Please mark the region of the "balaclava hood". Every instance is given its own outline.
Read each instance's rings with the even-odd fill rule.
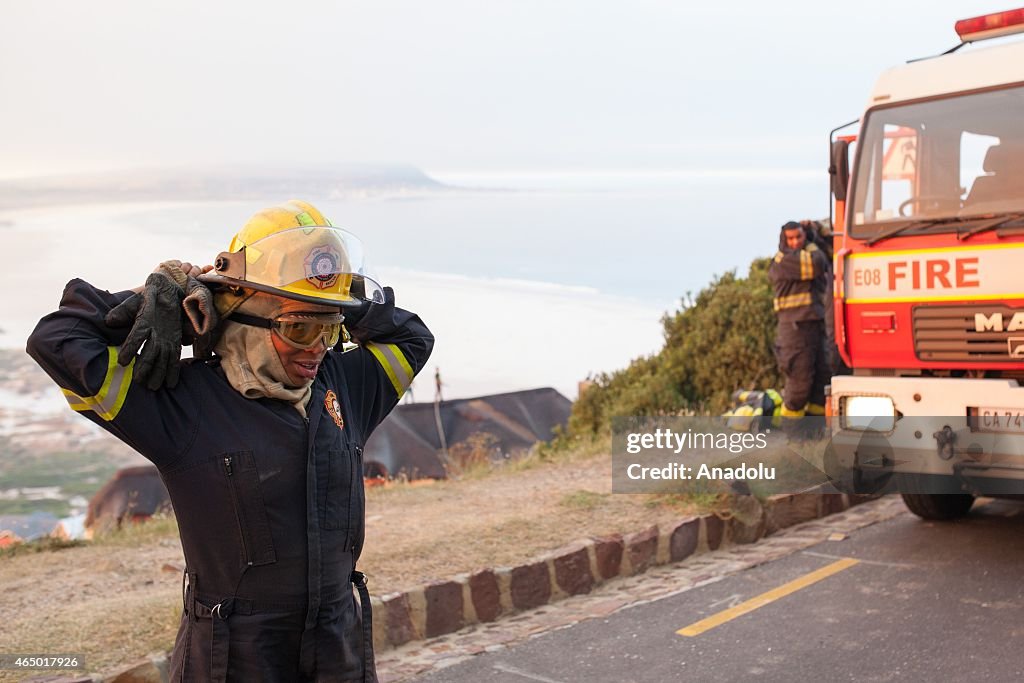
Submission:
[[[215,299],[218,311],[222,313],[222,333],[215,347],[216,354],[221,358],[221,365],[230,384],[246,398],[268,397],[288,402],[305,418],[313,379],[298,387],[291,386],[285,370],[271,338],[272,330],[229,321],[226,316],[235,311],[253,316],[272,319],[281,313],[281,299],[273,295],[247,290],[242,296],[228,291],[217,293]]]

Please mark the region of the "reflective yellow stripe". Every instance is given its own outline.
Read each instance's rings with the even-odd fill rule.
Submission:
[[[808,403],[806,409],[806,413],[809,415],[821,416],[825,415],[825,409],[823,405],[812,403]]]
[[[776,297],[773,302],[773,307],[775,311],[783,310],[811,304],[811,292],[805,292],[781,297]]]
[[[879,303],[933,302],[960,301],[974,302],[988,300],[1020,299],[1024,297],[1024,291],[1015,293],[1004,293],[987,295],[975,294],[964,294],[933,296],[916,295],[904,297],[886,298],[849,298],[844,301],[848,304]]]
[[[805,416],[805,410],[801,408],[802,409],[796,410],[791,410],[783,404],[781,410],[781,417],[786,418],[799,418]]]
[[[114,347],[108,347],[108,366],[104,381],[98,393],[89,397],[83,397],[67,389],[61,390],[72,409],[80,413],[90,409],[107,422],[115,418],[123,406],[132,378],[135,359],[126,367],[117,364],[117,355],[118,349]]]
[[[780,251],[775,255],[774,260],[775,263],[779,263],[783,260],[784,256],[783,252]]]
[[[781,425],[781,413],[784,405],[782,397],[775,389],[768,389],[767,392],[773,401],[774,403],[774,408],[772,416],[772,424],[777,427]]]
[[[811,253],[805,250],[800,252],[800,260],[801,280],[808,280],[813,278],[813,266]]]
[[[381,365],[395,389],[400,398],[411,384],[414,374],[410,364],[396,345],[392,344],[382,344],[368,343],[367,347]]]
[[[949,247],[941,247],[921,249],[913,249],[889,251],[871,251],[859,252],[846,255],[846,258],[871,258],[887,256],[904,255],[913,255],[960,251],[966,250],[963,246],[953,246]],[[1001,244],[971,245],[970,251],[1002,249],[1019,249],[1023,247],[1020,243],[1012,243],[1008,244]]]

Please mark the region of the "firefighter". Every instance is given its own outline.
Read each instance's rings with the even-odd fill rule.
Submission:
[[[785,380],[781,413],[784,425],[806,415],[824,415],[824,389],[829,377],[825,351],[825,300],[828,283],[829,262],[822,249],[818,247],[805,226],[792,221],[783,225],[780,231],[779,249],[769,266],[769,275],[774,291],[773,307],[779,317],[775,347],[777,362]]]
[[[830,285],[833,275],[832,263],[833,259],[833,234],[829,217],[819,220],[801,220],[800,224],[807,230],[809,240],[814,242],[815,246],[824,252],[828,269],[826,276],[823,297],[825,332],[826,336],[825,347],[826,366],[830,376],[842,374],[849,374],[850,370],[841,357],[835,339],[835,333],[833,299],[833,293]]]
[[[186,562],[184,608],[171,660],[171,679],[177,681],[377,681],[373,661],[370,604],[364,576],[355,569],[364,538],[363,446],[372,431],[396,404],[430,354],[434,338],[416,315],[395,307],[394,293],[364,275],[359,240],[330,224],[311,204],[295,200],[254,214],[211,268],[164,261],[137,291],[110,294],[76,278],[67,285],[58,310],[42,319],[28,340],[28,352],[61,387],[71,407],[137,450],[157,466],[175,510]],[[199,357],[179,362],[183,326]],[[356,347],[343,353],[340,342],[349,334]]]

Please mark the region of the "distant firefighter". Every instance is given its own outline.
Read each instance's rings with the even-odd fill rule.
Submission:
[[[785,378],[781,416],[783,420],[824,414],[824,389],[830,378],[826,357],[825,306],[830,264],[824,252],[813,240],[814,235],[801,223],[791,221],[781,226],[778,250],[769,267],[769,277],[774,289],[773,307],[778,317],[775,351],[779,368]]]

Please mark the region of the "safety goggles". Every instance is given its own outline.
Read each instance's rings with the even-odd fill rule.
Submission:
[[[253,316],[235,312],[228,316],[228,320],[251,326],[269,329],[287,344],[298,349],[308,349],[317,346],[322,340],[328,349],[337,345],[341,338],[343,315],[337,314],[286,314],[270,319]]]

